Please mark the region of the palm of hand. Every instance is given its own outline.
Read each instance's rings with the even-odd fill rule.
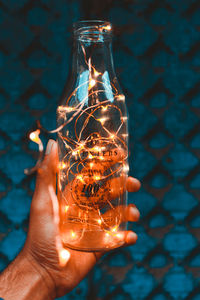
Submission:
[[[59,264],[59,255],[57,247],[58,239],[60,243],[59,226],[55,222],[55,213],[51,198],[56,195],[52,195],[50,187],[55,187],[56,179],[56,174],[58,162],[57,153],[57,146],[54,142],[50,154],[46,156],[38,173],[35,192],[32,202],[31,209],[29,229],[27,240],[24,249],[27,256],[31,257],[32,261],[39,271],[54,287],[55,296],[60,297],[74,288],[86,275],[93,267],[98,259],[103,255],[103,252],[86,252],[69,249],[70,257],[65,266]],[[139,217],[139,213],[134,206],[130,206],[126,212],[126,219],[130,221],[136,221]],[[127,187],[129,191],[137,191],[141,184],[136,180],[129,179],[127,183]],[[137,236],[128,237],[131,232],[125,232],[124,237],[125,245],[135,243]]]

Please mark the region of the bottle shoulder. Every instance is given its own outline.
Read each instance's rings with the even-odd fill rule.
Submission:
[[[90,75],[88,70],[87,70],[77,75],[76,79],[72,80],[70,84],[68,84],[64,90],[61,98],[60,99],[59,105],[72,107],[76,107],[76,106],[84,103],[84,106],[88,106],[95,105],[99,103],[112,102],[110,103],[116,102],[116,104],[121,100],[121,104],[125,103],[125,96],[118,81],[116,76],[112,77],[110,75],[108,72],[104,72],[104,74],[100,76],[97,73],[97,76],[92,78]]]

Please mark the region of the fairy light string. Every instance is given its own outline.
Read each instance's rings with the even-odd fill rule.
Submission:
[[[96,69],[92,62],[91,56],[87,59],[83,43],[81,47],[85,62],[88,68],[89,72],[88,80],[77,86],[66,100],[65,105],[58,106],[57,113],[58,119],[62,124],[53,130],[49,131],[42,127],[41,123],[38,121],[38,129],[30,134],[29,137],[32,141],[38,144],[39,152],[39,156],[36,165],[32,168],[24,171],[27,175],[36,171],[40,166],[44,153],[44,149],[43,144],[39,136],[41,131],[51,133],[58,133],[59,138],[63,142],[66,153],[61,162],[59,162],[60,175],[59,182],[64,181],[66,185],[70,185],[70,189],[75,203],[80,209],[77,219],[84,224],[95,226],[106,232],[106,234],[117,235],[117,230],[121,222],[121,218],[116,218],[113,226],[110,218],[101,213],[101,208],[107,205],[111,211],[117,211],[117,207],[113,206],[112,199],[111,184],[115,177],[124,176],[128,171],[127,158],[128,154],[127,143],[127,133],[124,133],[123,128],[127,121],[127,116],[124,116],[120,108],[120,103],[125,101],[124,95],[120,93],[114,83],[106,79],[102,79],[103,74]],[[77,105],[73,106],[69,105],[72,99],[82,87],[87,87],[87,95],[81,99]],[[119,116],[119,125],[116,131],[107,127],[110,119],[108,115],[112,113],[111,112]],[[63,214],[66,215],[66,219],[70,219],[70,206],[71,204],[65,194],[62,190],[62,195],[64,210]],[[92,197],[87,198],[87,192],[84,196],[80,196],[79,190],[85,191],[87,185],[94,191],[92,192],[100,195],[96,200]],[[91,133],[85,138],[84,134],[92,119],[100,130],[96,132]],[[114,101],[107,99],[98,102],[98,96],[101,92],[106,94],[106,90],[112,91]],[[72,122],[74,122],[74,133],[75,139],[70,138],[63,129]],[[96,97],[96,101],[91,105],[86,106],[86,101],[94,96]],[[92,211],[95,217],[90,225],[91,220],[88,216]],[[100,29],[102,30],[111,30],[110,24],[107,26]],[[76,238],[76,234],[73,230],[70,238]],[[112,158],[113,153],[117,156],[116,160]],[[105,197],[105,189],[110,197]],[[83,123],[80,130],[80,124],[83,119]],[[60,189],[63,184],[59,183]],[[73,189],[77,193],[75,196]],[[96,85],[100,86],[99,90]],[[125,192],[122,189],[121,193]]]

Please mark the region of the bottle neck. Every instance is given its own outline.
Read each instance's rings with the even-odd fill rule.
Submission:
[[[85,39],[81,39],[78,37],[74,37],[74,47],[73,56],[72,71],[74,75],[81,74],[86,71],[91,75],[95,76],[99,74],[103,75],[107,71],[111,79],[115,74],[114,70],[112,54],[112,46],[111,39],[107,39],[102,41],[96,40],[91,40],[87,38]]]

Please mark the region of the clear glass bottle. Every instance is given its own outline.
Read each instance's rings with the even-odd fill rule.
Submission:
[[[74,24],[74,41],[72,74],[70,84],[65,91],[60,105],[57,110],[57,123],[60,128],[58,133],[59,159],[58,194],[60,211],[60,231],[64,245],[71,248],[86,251],[101,251],[119,247],[123,244],[122,231],[126,230],[126,223],[123,215],[127,204],[127,194],[125,186],[128,170],[128,145],[127,112],[125,100],[116,77],[113,64],[111,43],[112,39],[112,28],[110,22],[98,21],[82,21]]]

